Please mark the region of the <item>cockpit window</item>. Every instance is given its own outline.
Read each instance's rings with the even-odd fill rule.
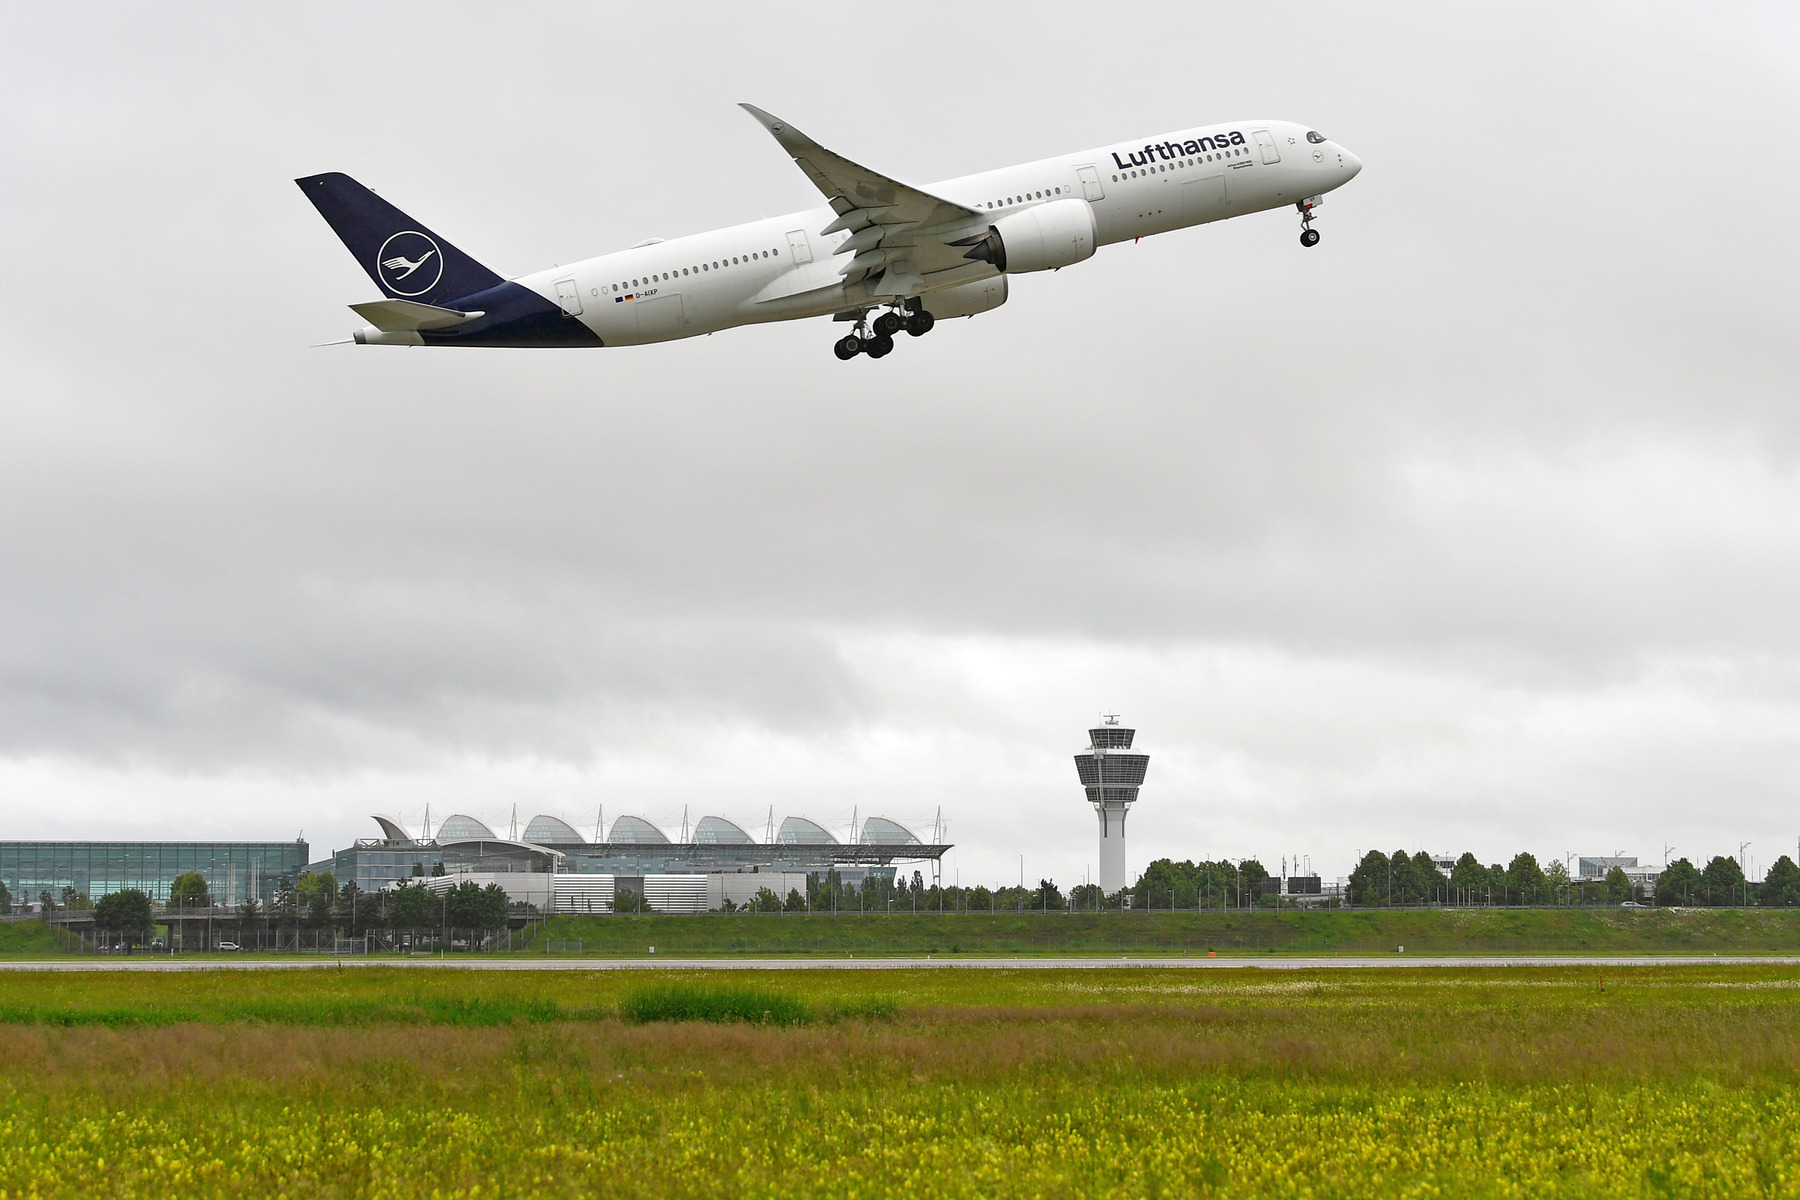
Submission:
[[[1327,138],[1322,134],[1316,131],[1309,131],[1306,135],[1307,140],[1311,143],[1317,144],[1327,141]]]

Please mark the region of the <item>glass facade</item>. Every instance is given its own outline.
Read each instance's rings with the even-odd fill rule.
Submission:
[[[362,892],[373,892],[392,882],[422,876],[430,876],[442,857],[435,845],[398,846],[388,842],[364,839],[351,848],[335,851],[333,858],[333,876],[339,887],[353,882]]]
[[[0,842],[0,874],[17,902],[38,903],[41,892],[50,891],[58,904],[63,903],[63,888],[70,888],[92,900],[125,888],[141,889],[157,902],[166,901],[173,880],[190,871],[198,871],[207,881],[209,892],[220,902],[239,903],[253,895],[268,904],[282,878],[296,879],[310,860],[305,841],[268,843],[192,842]]]

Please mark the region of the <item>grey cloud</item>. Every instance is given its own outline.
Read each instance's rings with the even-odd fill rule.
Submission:
[[[1300,765],[1359,720],[1307,717],[1308,664],[1348,664],[1374,696],[1387,676],[1454,681],[1443,700],[1475,722],[1504,696],[1553,707],[1571,697],[1788,709],[1797,593],[1792,256],[1779,235],[1796,64],[1780,10],[1529,6],[1120,9],[1073,53],[1064,14],[1032,5],[1016,46],[979,72],[944,57],[937,21],[895,22],[888,51],[922,73],[901,116],[843,99],[792,32],[834,27],[836,9],[720,10],[691,28],[656,10],[447,6],[292,11],[48,10],[22,19],[2,58],[0,263],[13,285],[0,300],[0,754],[125,770],[339,775],[385,768],[435,778],[467,756],[603,768],[646,711],[713,746],[805,728],[858,747],[936,727],[895,662],[856,649],[889,638],[929,655],[972,641],[1123,658],[1113,704],[1150,691],[1140,653],[1186,663],[1243,651],[1286,665],[1230,744],[1186,732],[1197,787],[1356,791],[1398,822],[1431,820],[1420,794],[1484,788],[1397,708],[1369,713],[1424,776],[1387,802],[1364,764]],[[1323,246],[1302,252],[1282,212],[1112,249],[1074,270],[1020,280],[1003,311],[945,327],[881,363],[836,364],[822,324],[742,330],[672,346],[585,354],[311,349],[347,330],[369,284],[288,180],[344,168],[505,273],[810,204],[807,183],[733,104],[753,99],[849,154],[920,182],[1198,120],[1262,113],[1314,121],[1369,165],[1322,209]],[[1021,822],[1048,736],[997,710],[1027,687],[1049,692],[1076,733],[1102,672],[1028,685],[1008,653],[1006,678],[949,677],[994,769],[992,812],[959,818],[997,841]],[[1522,829],[1553,826],[1574,780],[1604,813],[1647,785],[1616,758],[1627,736],[1593,731],[1598,764],[1534,731],[1523,738],[1538,767],[1505,775]],[[1683,770],[1719,773],[1747,795],[1787,771],[1793,748],[1765,738],[1745,779],[1723,734],[1681,749]],[[660,741],[636,768],[672,798],[695,769],[688,750]],[[838,795],[855,786],[855,767],[819,761],[781,786]],[[1651,683],[1668,661],[1726,663],[1725,682]],[[1199,674],[1166,712],[1206,712],[1230,682]]]

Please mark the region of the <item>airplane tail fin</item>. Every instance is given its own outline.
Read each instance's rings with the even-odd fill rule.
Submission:
[[[386,296],[435,306],[503,283],[502,278],[346,175],[329,173],[295,181]]]

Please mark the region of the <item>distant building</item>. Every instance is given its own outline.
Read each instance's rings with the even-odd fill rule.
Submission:
[[[54,842],[0,842],[0,880],[4,880],[16,903],[38,904],[41,892],[49,891],[59,905],[66,887],[92,900],[127,887],[144,891],[154,902],[166,902],[173,881],[192,870],[201,873],[215,902],[234,905],[252,897],[269,904],[282,880],[293,881],[308,867],[308,843],[298,840],[290,842]]]
[[[545,814],[531,818],[521,839],[498,838],[486,824],[465,814],[454,814],[441,822],[434,837],[412,837],[395,818],[376,816],[382,837],[363,839],[333,855],[332,870],[340,884],[352,881],[368,892],[416,878],[429,879],[438,874],[498,882],[517,898],[544,893],[560,911],[610,911],[613,883],[645,894],[654,907],[664,894],[671,911],[686,910],[706,894],[706,875],[773,873],[785,881],[835,871],[844,882],[859,885],[872,877],[892,880],[899,862],[936,862],[952,847],[947,843],[925,843],[902,824],[871,816],[843,842],[821,825],[800,815],[785,818],[772,839],[759,841],[727,818],[705,815],[694,828],[691,841],[680,841],[636,814],[616,817],[603,841],[589,841],[565,821]],[[555,892],[544,892],[540,883],[516,877],[533,874],[558,877]],[[586,883],[574,882],[585,877],[606,877]]]
[[[1636,869],[1638,865],[1636,857],[1606,856],[1582,856],[1577,858],[1577,872],[1575,878],[1580,881],[1602,880],[1614,866],[1628,871]]]

